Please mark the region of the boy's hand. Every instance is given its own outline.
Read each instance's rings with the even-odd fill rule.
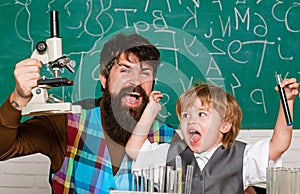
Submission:
[[[152,91],[149,98],[149,102],[154,101],[155,102],[159,102],[160,100],[163,96],[160,91]]]
[[[296,79],[294,78],[290,78],[292,79],[284,79],[281,84],[280,87],[284,88],[285,90],[285,92],[287,100],[293,100],[298,94],[298,90],[299,84],[298,84]]]
[[[149,101],[148,105],[150,109],[149,111],[151,112],[149,113],[156,114],[161,110],[161,106],[159,102],[160,100],[163,96],[160,91],[152,91],[149,98]]]

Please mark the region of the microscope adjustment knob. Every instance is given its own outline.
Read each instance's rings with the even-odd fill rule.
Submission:
[[[47,45],[45,41],[39,41],[36,45],[36,50],[40,53],[44,53],[47,49]]]

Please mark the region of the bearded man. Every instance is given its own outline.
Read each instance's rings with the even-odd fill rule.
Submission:
[[[16,83],[16,88],[0,108],[0,160],[5,160],[15,157],[37,153],[41,153],[48,156],[51,161],[50,181],[54,193],[109,193],[110,189],[121,190],[130,190],[135,188],[132,182],[131,166],[132,161],[125,153],[125,146],[148,101],[149,96],[153,88],[154,81],[160,60],[160,54],[157,48],[146,39],[136,34],[128,35],[119,34],[104,44],[100,58],[100,80],[102,88],[102,98],[95,100],[89,99],[76,103],[82,105],[82,113],[34,117],[21,124],[21,110],[32,98],[31,89],[37,86],[37,82],[40,77],[40,69],[42,65],[38,59],[26,59],[17,63],[14,72]],[[155,139],[158,143],[171,141],[174,134],[174,129],[156,120],[149,134],[149,139],[152,143]]]

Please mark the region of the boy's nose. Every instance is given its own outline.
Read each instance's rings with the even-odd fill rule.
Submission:
[[[189,123],[189,125],[196,125],[198,123],[193,120],[190,120]]]
[[[197,124],[197,116],[192,114],[190,117],[189,122],[189,124]]]

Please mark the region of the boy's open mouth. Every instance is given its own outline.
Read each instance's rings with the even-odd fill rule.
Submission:
[[[191,137],[190,139],[191,143],[196,143],[200,140],[201,136],[201,134],[196,130],[192,130],[188,133],[190,133]]]

